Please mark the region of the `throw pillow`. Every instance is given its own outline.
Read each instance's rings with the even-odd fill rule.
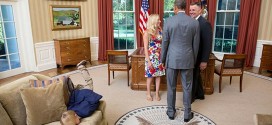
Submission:
[[[24,88],[20,90],[21,95],[25,106],[26,108],[27,120],[27,124],[30,125],[36,125],[48,123],[60,120],[61,116],[64,111],[66,111],[66,106],[64,102],[63,93],[63,85],[62,81],[58,82],[55,82],[51,84],[47,87],[45,88],[41,87],[35,88]]]
[[[14,125],[25,125],[26,123],[26,112],[24,104],[20,94],[19,89],[23,87],[29,86],[29,79],[38,79],[34,76],[31,75],[24,77],[9,83],[4,85],[0,87],[0,101],[4,109],[5,109],[9,116],[11,120]]]
[[[56,82],[56,78],[55,80],[29,80],[30,86],[31,87],[44,87],[44,88],[49,86],[49,85],[53,83],[53,81]]]
[[[11,91],[7,91],[0,94],[0,101],[8,114],[14,125],[21,125],[26,124],[26,112],[24,104],[20,94],[19,90],[15,90]]]
[[[60,76],[60,77],[50,80],[30,80],[29,79],[30,87],[44,87],[44,88],[49,86],[51,84],[56,82],[63,81],[63,92],[65,104],[68,105],[69,98],[70,94],[68,88],[67,89],[67,84],[69,81],[69,77],[65,76]]]
[[[2,106],[0,102],[0,117],[1,115],[0,119],[0,123],[4,125],[13,125],[13,124],[10,118],[5,110]]]

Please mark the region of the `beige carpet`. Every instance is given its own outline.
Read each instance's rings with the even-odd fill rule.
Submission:
[[[229,85],[229,78],[227,77],[223,78],[222,87],[222,93],[218,93],[218,76],[215,74],[214,85],[215,90],[213,95],[205,95],[206,99],[204,100],[199,100],[195,101],[192,105],[192,110],[202,114],[209,118],[218,125],[254,125],[254,114],[272,114],[272,82],[268,79],[259,78],[250,74],[245,73],[243,81],[243,91],[241,94],[239,91],[239,77],[233,77],[232,85]],[[107,81],[107,69],[106,65],[99,66],[90,68],[90,74],[93,79],[94,85],[94,91],[102,95],[107,104],[106,111],[106,115],[109,125],[114,125],[117,120],[123,115],[132,110],[142,107],[156,105],[166,105],[166,91],[161,92],[161,101],[154,101],[150,102],[145,99],[146,95],[145,91],[135,91],[130,89],[127,85],[126,72],[115,72],[116,79],[110,81],[112,85],[108,86]],[[76,83],[84,83],[83,79],[78,71],[69,73],[72,79]],[[182,100],[182,92],[177,92],[177,98],[176,107],[183,107]]]

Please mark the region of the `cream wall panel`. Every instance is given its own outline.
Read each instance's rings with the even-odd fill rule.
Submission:
[[[258,34],[258,40],[266,40],[271,41],[272,39],[272,14],[271,16],[272,10],[272,0],[262,0],[261,3],[261,7],[260,18]]]
[[[99,44],[98,39],[99,41],[98,37],[92,37],[90,38],[91,52],[91,61],[96,60],[98,60],[98,49],[99,45],[98,42]]]
[[[256,52],[254,60],[254,62],[253,66],[260,67],[260,59],[262,55],[263,45],[264,44],[272,44],[272,41],[262,40],[258,40],[257,43],[256,48]]]
[[[29,7],[30,11],[31,23],[33,35],[33,39],[34,43],[38,43],[46,41],[50,41],[54,39],[67,39],[71,38],[88,37],[97,37],[98,35],[98,5],[97,0],[75,1],[67,1],[35,0],[29,0]],[[53,31],[51,30],[50,13],[50,5],[77,5],[81,6],[81,11],[82,29],[64,30]]]
[[[37,65],[37,70],[38,72],[54,68],[58,67],[56,65],[55,53],[54,42],[55,41],[48,41],[46,42],[36,43],[35,46],[36,53]]]

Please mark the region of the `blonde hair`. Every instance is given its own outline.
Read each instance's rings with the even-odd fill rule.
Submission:
[[[71,110],[67,110],[69,111],[62,112],[64,113],[62,114],[60,122],[61,122],[61,125],[75,125],[79,124],[77,120],[79,120],[79,118],[75,112]]]
[[[157,26],[158,21],[159,19],[159,15],[157,14],[151,14],[148,19],[147,24],[147,30],[146,30],[148,34],[155,35],[156,33],[156,28],[160,28],[160,26]]]

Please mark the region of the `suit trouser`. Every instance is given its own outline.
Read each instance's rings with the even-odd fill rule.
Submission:
[[[183,91],[183,96],[184,114],[184,119],[189,119],[191,114],[191,95],[192,89],[193,73],[193,69],[174,69],[168,68],[166,69],[167,81],[167,102],[168,106],[167,113],[168,116],[173,117],[175,116],[176,108],[175,110],[176,96],[176,88],[178,72],[180,72]]]
[[[196,100],[195,99],[195,98],[204,97],[204,92],[202,83],[202,79],[200,74],[201,70],[200,72],[200,67],[198,66],[197,65],[194,69],[193,77],[194,79],[193,78],[192,93],[192,101]]]

